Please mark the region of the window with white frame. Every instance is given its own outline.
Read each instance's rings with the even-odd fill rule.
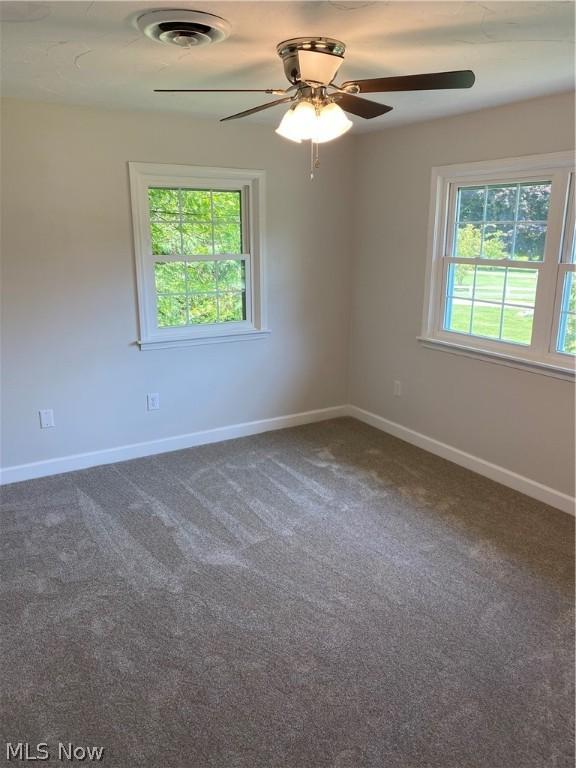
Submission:
[[[573,374],[576,349],[576,299],[574,213],[575,186],[574,159],[570,152],[433,169],[431,235],[422,341],[472,354],[477,353],[543,370]]]
[[[130,163],[130,173],[139,301],[141,348],[148,348],[253,338],[264,335],[262,217],[264,172],[179,165]]]

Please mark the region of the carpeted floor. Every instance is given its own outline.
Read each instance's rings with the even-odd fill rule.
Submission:
[[[2,490],[1,614],[3,618],[1,665],[2,736],[9,742],[48,743],[55,766],[58,742],[105,747],[103,766],[118,768],[573,768],[573,643],[572,616],[574,519],[350,419],[342,419],[9,486]],[[0,743],[0,762],[7,759]]]

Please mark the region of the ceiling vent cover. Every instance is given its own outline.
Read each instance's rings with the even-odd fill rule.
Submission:
[[[136,19],[136,26],[148,37],[155,41],[184,48],[205,45],[222,41],[229,36],[231,29],[229,22],[222,18],[208,13],[183,9],[185,10],[158,10],[144,13]]]

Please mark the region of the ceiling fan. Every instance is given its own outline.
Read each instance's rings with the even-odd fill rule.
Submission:
[[[345,133],[353,125],[343,112],[350,113],[366,119],[372,119],[391,111],[392,107],[362,98],[357,94],[403,91],[470,88],[476,82],[473,71],[467,70],[346,81],[337,86],[334,79],[344,59],[345,44],[335,39],[324,37],[301,37],[283,41],[277,47],[277,51],[283,62],[285,74],[291,85],[286,88],[251,89],[156,89],[156,92],[218,93],[249,92],[277,95],[281,98],[226,117],[222,121],[232,120],[248,116],[281,104],[292,104],[276,130],[280,135],[297,142],[309,139],[314,143],[329,141]]]

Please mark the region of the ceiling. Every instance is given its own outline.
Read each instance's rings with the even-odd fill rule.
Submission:
[[[458,69],[474,69],[478,80],[471,90],[381,94],[368,97],[393,106],[395,111],[370,121],[353,118],[359,129],[369,130],[452,114],[574,88],[574,6],[572,2],[434,2],[403,2],[332,0],[321,2],[217,2],[105,2],[101,0],[65,2],[4,2],[0,2],[2,26],[2,95],[62,103],[183,112],[203,118],[218,118],[278,97],[261,94],[214,94],[206,95],[154,94],[153,88],[263,88],[287,86],[280,59],[276,55],[276,43],[288,38],[309,35],[334,36],[348,46],[340,80]],[[214,13],[232,22],[232,36],[220,43],[187,51],[150,41],[134,28],[133,20],[141,11],[156,8],[187,8]],[[283,112],[280,106],[250,117],[247,121],[277,124]]]

